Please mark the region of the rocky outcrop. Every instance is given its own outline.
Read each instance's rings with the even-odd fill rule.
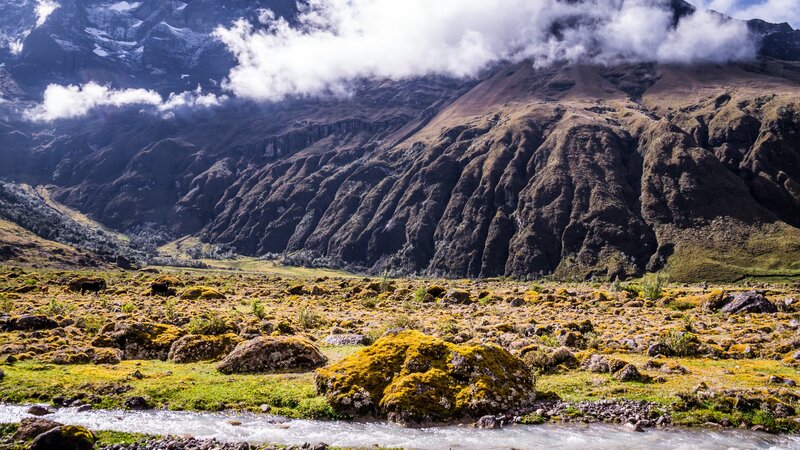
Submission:
[[[173,343],[169,351],[168,360],[173,362],[182,363],[187,363],[217,359],[231,352],[243,339],[233,334],[225,334],[217,336],[193,335],[183,336]]]
[[[305,339],[296,337],[259,337],[240,344],[217,365],[219,371],[225,374],[244,373],[271,373],[304,372],[312,370],[325,364],[327,359],[314,344]]]
[[[153,359],[166,360],[173,344],[186,332],[174,325],[147,323],[117,323],[109,332],[101,334],[92,342],[95,347],[110,347],[122,350],[125,360],[149,360]]]
[[[389,419],[402,424],[413,425],[431,422],[443,422],[468,418],[479,418],[487,414],[503,413],[528,406],[535,398],[533,379],[529,368],[518,358],[497,346],[460,346],[414,331],[401,331],[386,335],[370,346],[337,363],[317,371],[316,382],[318,392],[324,395],[337,412],[353,416],[372,415]]]

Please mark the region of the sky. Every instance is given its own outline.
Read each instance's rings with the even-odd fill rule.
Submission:
[[[757,18],[800,25],[800,0],[691,0],[700,9],[674,26],[668,0],[587,0],[583,2],[564,2],[556,0],[304,0],[298,20],[292,24],[265,9],[253,23],[243,19],[217,28],[213,33],[238,61],[221,84],[226,92],[219,97],[198,91],[173,94],[166,98],[146,89],[119,90],[91,83],[80,86],[51,85],[45,90],[43,102],[28,112],[29,119],[43,121],[79,117],[100,106],[146,105],[164,113],[181,107],[214,107],[233,97],[264,102],[275,102],[298,97],[346,97],[354,95],[359,79],[399,80],[430,75],[470,78],[499,62],[529,61],[538,68],[558,63],[589,63],[609,65],[634,62],[652,62],[676,64],[717,63],[752,60],[758,52],[758,42],[744,23],[705,11],[710,8],[740,19]],[[42,21],[58,5],[51,0],[40,0]],[[551,29],[560,26],[560,38],[554,37]]]

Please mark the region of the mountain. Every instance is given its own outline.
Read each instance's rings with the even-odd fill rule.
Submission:
[[[130,232],[144,226],[165,229],[174,239],[189,235],[251,255],[280,255],[290,262],[356,268],[376,273],[441,275],[446,277],[539,276],[626,278],[661,269],[682,280],[733,280],[748,276],[800,275],[800,32],[788,25],[749,21],[749,28],[761,37],[760,57],[753,62],[725,64],[681,64],[559,65],[536,69],[530,61],[500,64],[476,78],[466,80],[431,76],[401,81],[361,80],[352,99],[301,98],[266,105],[235,100],[215,109],[177,113],[169,120],[131,108],[101,108],[84,118],[37,124],[20,118],[19,108],[32,104],[49,83],[110,82],[116,87],[144,87],[166,93],[202,86],[207,92],[223,93],[218,84],[235,62],[220,43],[209,37],[209,31],[243,16],[254,20],[266,6],[291,20],[296,11],[292,1],[148,1],[131,2],[63,1],[39,27],[30,1],[16,0],[14,11],[0,18],[2,34],[21,37],[22,49],[0,55],[0,146],[0,178],[37,185],[50,185],[55,199],[120,232]],[[673,1],[676,18],[694,11],[686,2]]]

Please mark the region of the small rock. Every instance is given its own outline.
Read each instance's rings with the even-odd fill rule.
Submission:
[[[628,364],[614,374],[614,378],[619,381],[626,382],[638,382],[647,381],[647,377],[641,374],[635,366],[631,364]]]
[[[138,396],[134,396],[128,398],[124,403],[125,407],[130,410],[146,410],[151,408],[149,404],[145,398]]]
[[[47,415],[53,413],[45,407],[43,406],[38,405],[34,405],[27,409],[26,413],[36,416],[42,416]]]
[[[629,422],[624,424],[624,428],[629,431],[634,432],[644,432],[644,429],[637,423],[631,423]]]
[[[269,413],[271,410],[271,406],[266,404],[263,404],[259,406],[262,413]]]
[[[667,357],[671,356],[672,351],[670,347],[663,343],[657,343],[652,345],[648,349],[648,353],[647,351],[648,356],[653,357],[660,355],[667,356]]]
[[[524,301],[523,299],[519,297],[516,297],[512,299],[509,302],[512,307],[520,307],[524,305]]]
[[[495,416],[487,415],[480,418],[474,425],[475,428],[486,429],[497,429],[502,428],[502,424]]]
[[[334,346],[350,346],[365,345],[369,342],[366,336],[359,334],[333,334],[323,339],[324,343]]]
[[[226,421],[226,423],[232,426],[240,426],[243,424],[239,421],[235,420],[230,420]]]

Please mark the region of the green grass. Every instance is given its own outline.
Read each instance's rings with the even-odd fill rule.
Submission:
[[[796,379],[798,374],[795,369],[783,365],[780,361],[762,360],[715,360],[703,358],[670,358],[669,362],[676,362],[690,370],[689,374],[664,375],[656,371],[644,372],[654,376],[665,376],[665,383],[645,383],[619,382],[608,374],[598,374],[581,371],[541,375],[537,380],[537,392],[553,392],[566,401],[593,401],[613,398],[650,401],[666,406],[679,400],[678,394],[689,392],[702,382],[716,390],[740,390],[764,388],[768,386],[767,381],[771,375]],[[616,354],[607,356],[629,362],[641,367],[649,358],[643,355]]]
[[[675,252],[669,259],[666,270],[672,280],[687,282],[737,282],[749,278],[765,281],[797,280],[800,276],[800,230],[784,225],[766,225],[759,229],[749,230],[749,234],[739,239],[728,242],[692,241],[688,239],[676,246]]]
[[[114,366],[81,365],[61,366],[36,362],[21,362],[3,368],[7,376],[0,384],[0,401],[19,403],[50,401],[57,395],[70,397],[82,394],[89,395],[99,393],[100,401],[95,406],[102,408],[121,408],[129,396],[143,396],[156,408],[165,407],[172,410],[216,411],[225,410],[243,410],[258,411],[261,404],[271,405],[273,413],[292,418],[333,419],[337,417],[326,401],[315,393],[313,374],[226,375],[217,372],[213,363],[181,364],[157,361],[126,361]],[[323,348],[329,358],[335,361],[355,351],[357,347]],[[112,394],[113,389],[121,386],[129,386],[130,390],[121,394]],[[130,375],[137,371],[144,375],[141,380]]]
[[[153,436],[136,433],[119,432],[113,431],[102,430],[93,432],[97,440],[97,446],[108,446],[116,444],[125,444],[123,445],[139,444],[143,443],[152,438],[158,436]]]

